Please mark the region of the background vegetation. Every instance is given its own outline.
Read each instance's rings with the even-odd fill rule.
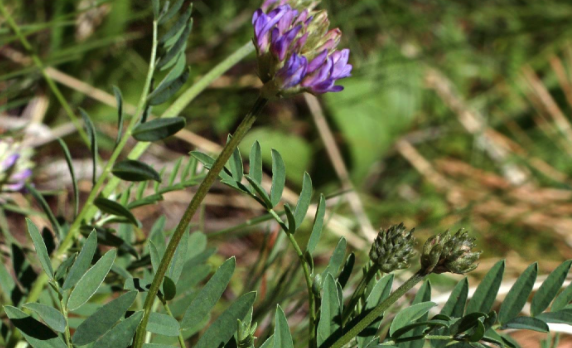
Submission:
[[[256,138],[264,149],[279,149],[288,169],[288,188],[299,193],[304,170],[310,172],[317,192],[324,192],[332,203],[325,243],[320,250],[325,264],[340,235],[344,235],[357,254],[358,265],[365,262],[371,236],[379,228],[403,221],[408,226],[416,226],[421,239],[451,226],[471,229],[483,251],[481,266],[470,276],[479,277],[501,258],[507,258],[508,273],[522,271],[531,261],[542,260],[539,266],[545,273],[572,256],[572,112],[572,3],[564,0],[539,1],[527,0],[481,1],[322,0],[334,23],[344,31],[343,45],[352,49],[353,77],[343,81],[346,91],[317,99],[302,96],[270,104],[240,148],[246,153]],[[144,81],[151,39],[150,6],[144,1],[9,0],[5,3],[24,33],[73,108],[82,107],[89,112],[99,131],[102,158],[111,154],[117,132],[112,85],[120,86],[126,103],[135,104]],[[72,214],[71,182],[64,159],[54,137],[63,137],[70,147],[85,196],[90,188],[90,155],[61,106],[23,46],[0,17],[0,132],[12,132],[27,125],[25,138],[36,148],[35,186],[48,196],[53,210],[62,217]],[[181,113],[187,120],[186,130],[159,145],[153,145],[145,156],[145,162],[169,171],[177,159],[196,149],[215,153],[257,97],[258,85],[253,54],[224,75]],[[261,224],[246,228],[230,228],[263,213],[247,200],[219,184],[212,192],[193,228],[206,232],[209,245],[219,249],[208,261],[214,267],[233,254],[243,278],[235,277],[225,298],[233,298],[274,240],[264,237],[277,235],[277,225]],[[192,68],[188,86],[251,38],[250,14],[259,6],[259,0],[198,0],[194,2],[194,27],[186,52]],[[25,195],[14,195],[14,203],[0,206],[0,251],[8,255],[4,242],[11,236],[25,242],[23,213],[29,214],[39,226],[47,222]],[[189,190],[166,195],[162,203],[133,211],[144,224],[141,233],[146,233],[158,217],[165,216],[167,228],[174,228],[193,192]],[[261,273],[273,286],[280,268]],[[292,254],[283,251],[278,257],[294,262]],[[269,170],[271,158],[268,150],[264,160]],[[272,266],[288,268],[290,261]],[[448,285],[440,278],[434,286]],[[159,114],[168,103],[153,110]]]

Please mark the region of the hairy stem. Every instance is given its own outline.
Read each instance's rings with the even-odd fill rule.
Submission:
[[[424,272],[418,271],[409,279],[396,290],[385,300],[377,306],[333,344],[330,348],[341,348],[348,343],[373,322],[392,305],[400,298],[404,296],[411,288],[424,279],[428,275]]]
[[[144,304],[144,316],[138,328],[134,342],[133,348],[141,348],[144,342],[145,331],[149,318],[153,301],[158,292],[170,263],[176,251],[177,247],[191,220],[203,201],[211,187],[218,177],[224,166],[233,153],[235,149],[244,137],[255,121],[257,116],[266,104],[267,100],[260,97],[255,103],[250,113],[243,119],[230,140],[226,145],[201,184],[197,190],[170,240],[164,255],[155,275]]]

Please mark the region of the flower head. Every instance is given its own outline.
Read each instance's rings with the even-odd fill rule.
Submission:
[[[343,87],[334,85],[337,80],[351,76],[352,65],[348,64],[349,54],[349,49],[337,50],[342,32],[338,29],[329,29],[329,20],[326,12],[312,10],[318,2],[305,0],[266,0],[261,8],[254,13],[252,21],[254,28],[254,41],[258,55],[259,76],[264,84],[263,93],[265,97],[270,98],[281,97],[306,91],[315,94],[342,91]]]
[[[478,259],[481,253],[472,251],[475,246],[475,239],[470,237],[466,231],[460,230],[454,235],[451,235],[448,230],[431,238],[425,243],[421,257],[421,264],[426,273],[442,273],[449,272],[459,274],[467,273],[475,269],[479,265],[475,263]]]
[[[21,144],[16,142],[11,138],[5,137],[7,138],[0,138],[0,192],[14,192],[22,190],[25,184],[32,175],[31,169],[33,165],[30,159],[32,153],[31,149],[23,147]]]
[[[416,240],[413,236],[414,228],[408,231],[403,224],[395,225],[386,230],[381,229],[372,246],[369,255],[375,266],[383,272],[388,273],[400,269],[405,269],[409,267],[411,257],[415,254],[414,247]]]

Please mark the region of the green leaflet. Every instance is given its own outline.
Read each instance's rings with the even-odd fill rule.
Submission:
[[[294,348],[293,340],[291,335],[286,317],[282,308],[278,305],[276,310],[275,317],[275,326],[273,338],[273,348]]]
[[[431,300],[431,284],[429,280],[426,280],[421,287],[417,293],[411,305],[414,305],[427,302]],[[406,342],[399,344],[399,347],[408,348],[423,348],[424,340],[415,340],[413,341]],[[413,337],[417,336],[422,335],[424,328],[425,327],[419,326],[401,335],[402,338],[409,337]],[[426,322],[428,319],[428,314],[426,313],[414,322]]]
[[[153,180],[160,183],[162,181],[160,175],[153,168],[146,164],[142,162],[134,160],[126,160],[115,164],[112,170],[112,174],[123,180],[128,181],[132,181],[136,182],[141,181]]]
[[[318,346],[322,346],[341,326],[340,320],[341,322],[342,305],[339,300],[338,295],[338,287],[335,280],[332,275],[327,273],[323,285],[323,293],[320,319],[317,330],[317,338]]]
[[[91,348],[126,348],[131,342],[137,328],[143,316],[143,311],[138,311],[119,323],[98,340]]]
[[[539,314],[536,318],[543,320],[544,322],[551,323],[562,323],[570,325],[572,325],[572,309],[563,309],[558,311],[552,312],[543,313]]]
[[[468,281],[466,277],[458,283],[453,290],[447,301],[443,307],[440,313],[451,317],[461,318],[463,315],[466,303],[468,296]]]
[[[510,290],[504,300],[501,306],[498,319],[501,324],[508,323],[518,315],[526,303],[529,296],[533,288],[537,276],[538,264],[534,263],[527,268],[519,277]]]
[[[123,129],[124,114],[123,111],[123,99],[122,94],[120,90],[117,86],[113,86],[113,89],[116,100],[118,113],[118,131],[115,144],[118,145],[122,137]]]
[[[249,157],[249,175],[254,182],[261,184],[262,180],[263,171],[262,166],[262,160],[261,147],[259,142],[255,141],[252,146]]]
[[[310,205],[311,200],[313,191],[312,185],[312,181],[310,175],[305,171],[304,175],[302,188],[298,202],[296,206],[294,214],[297,227],[301,225],[306,216],[306,214]]]
[[[285,165],[280,153],[275,150],[272,150],[272,183],[270,196],[270,200],[272,204],[272,207],[276,206],[280,202],[285,185],[286,178],[286,174]]]
[[[94,205],[102,211],[102,212],[117,216],[126,218],[130,222],[136,226],[139,226],[139,222],[131,212],[131,211],[119,203],[102,197],[99,197],[94,201]]]
[[[209,313],[221,297],[229,282],[234,272],[236,263],[236,259],[234,257],[225,261],[193,300],[187,309],[181,322],[181,329],[185,330],[195,326],[197,324],[202,321],[205,316]]]
[[[38,229],[30,219],[26,218],[27,228],[30,235],[32,239],[38,258],[43,269],[50,279],[53,279],[54,275],[49,255],[46,246],[42,237]]]
[[[466,314],[479,312],[482,313],[488,313],[491,309],[501,284],[505,266],[505,261],[501,260],[495,264],[483,279],[478,286],[467,306]]]
[[[541,313],[546,309],[557,294],[562,286],[563,283],[566,278],[572,263],[572,259],[564,262],[555,269],[547,278],[543,283],[535,294],[531,302],[531,315],[534,317]]]
[[[60,265],[56,271],[54,275],[54,279],[59,281],[61,280],[67,275],[70,268],[72,266],[75,261],[78,254],[77,253],[73,253],[73,254],[66,258]]]
[[[433,307],[437,305],[436,303],[432,302],[424,302],[422,303],[414,304],[400,311],[395,317],[391,324],[389,334],[393,335],[394,332],[416,320],[420,318],[425,314]]]
[[[315,216],[312,230],[306,249],[307,252],[311,254],[315,249],[319,241],[322,232],[326,206],[325,201],[323,194],[321,193],[319,202]]]
[[[165,301],[169,301],[173,299],[176,296],[177,292],[177,288],[175,283],[169,276],[165,276],[162,287],[164,299]]]
[[[530,317],[516,317],[511,320],[502,326],[503,329],[523,329],[536,331],[543,332],[548,332],[549,330],[548,325],[543,321],[539,319]]]
[[[121,319],[134,302],[137,295],[137,291],[131,291],[122,295],[116,299],[106,304],[100,308],[93,314],[83,321],[77,328],[72,338],[73,344],[80,346],[94,342],[113,327],[117,321]]]
[[[68,302],[68,308],[73,311],[81,306],[89,300],[95,293],[107,275],[112,266],[116,256],[116,250],[114,249],[109,251],[101,257],[102,258],[82,276],[71,293]]]
[[[3,306],[6,314],[15,327],[19,329],[22,334],[31,346],[35,348],[68,348],[62,339],[45,325],[15,307],[9,306]]]
[[[66,321],[63,315],[56,309],[50,306],[44,304],[36,303],[29,303],[24,305],[24,308],[30,309],[34,312],[51,328],[56,331],[61,333],[65,331]]]
[[[97,247],[97,233],[94,229],[89,235],[84,244],[76,260],[70,270],[61,289],[66,290],[72,288],[79,280],[84,274],[90,266]]]
[[[146,330],[153,333],[166,336],[175,337],[179,335],[180,329],[179,322],[174,318],[168,315],[156,312],[152,312],[149,319]]]
[[[553,303],[551,307],[551,311],[553,312],[558,311],[562,309],[572,301],[572,283],[571,283],[557,296]]]
[[[329,273],[336,278],[340,268],[344,261],[347,243],[344,237],[341,237],[332,255],[326,268],[323,273],[323,278]]]
[[[256,292],[250,292],[243,295],[233,302],[230,307],[221,314],[208,328],[200,338],[195,348],[208,348],[224,346],[230,339],[233,336],[237,329],[237,320],[245,317],[250,310],[256,298]]]
[[[184,265],[188,258],[189,254],[189,244],[190,236],[188,228],[183,234],[172,259],[166,274],[176,284],[182,272]]]

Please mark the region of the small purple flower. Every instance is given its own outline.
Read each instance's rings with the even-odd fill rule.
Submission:
[[[4,138],[0,138],[0,196],[4,192],[10,192],[21,191],[30,178],[32,174],[31,168],[33,165],[30,159],[32,152],[31,148],[27,148],[16,142],[12,138],[6,137]],[[0,201],[4,201],[1,196]]]
[[[328,92],[340,92],[344,87],[334,85],[337,80],[351,76],[352,65],[348,63],[350,49],[336,50],[341,38],[341,31],[337,28],[329,30],[329,20],[325,11],[312,11],[317,2],[309,2],[305,0],[266,0],[260,9],[254,13],[252,21],[254,28],[254,41],[258,54],[259,76],[264,83],[263,94],[269,98],[281,97],[306,91],[315,94],[322,94]]]

